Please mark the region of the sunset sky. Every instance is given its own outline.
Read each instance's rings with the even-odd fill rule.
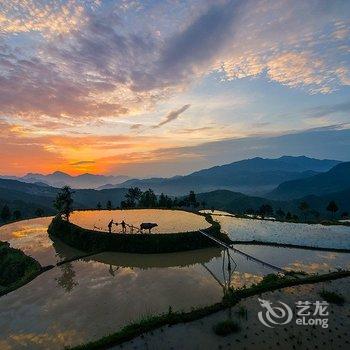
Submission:
[[[238,1],[222,0],[96,1],[70,0],[66,1],[0,0],[0,174],[22,175],[28,172],[49,173],[58,170],[74,174],[86,173],[122,174],[141,177],[183,174],[202,168],[255,156],[275,157],[286,154],[350,160],[350,1],[324,0],[264,0]]]

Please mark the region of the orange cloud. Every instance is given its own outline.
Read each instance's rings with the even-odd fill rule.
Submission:
[[[73,1],[70,1],[65,4],[59,3],[54,6],[47,6],[44,1],[22,0],[13,0],[9,1],[3,1],[0,5],[0,33],[21,33],[34,31],[42,33],[45,37],[49,37],[69,33],[80,25],[85,22],[84,13],[84,8]]]
[[[115,135],[110,136],[98,135],[50,135],[38,136],[30,129],[0,121],[0,126],[3,136],[0,141],[0,161],[2,165],[1,169],[3,174],[21,175],[29,171],[46,173],[58,170],[74,174],[78,174],[83,172],[102,173],[108,172],[121,164],[127,164],[142,161],[146,162],[155,160],[158,156],[155,152],[159,147],[172,146],[172,142],[163,137],[143,136]]]
[[[0,127],[2,136],[0,143],[0,160],[2,173],[18,174],[22,174],[26,172],[30,169],[34,171],[43,172],[45,173],[50,171],[55,167],[60,166],[64,160],[61,156],[56,153],[50,151],[45,148],[45,139],[41,138],[31,138],[23,137],[23,130],[18,127],[10,125],[0,121]]]

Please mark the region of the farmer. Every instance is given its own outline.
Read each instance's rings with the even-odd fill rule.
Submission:
[[[122,229],[122,233],[126,233],[126,224],[124,220],[123,219],[121,223]]]
[[[113,218],[108,224],[108,228],[110,235],[112,232]]]

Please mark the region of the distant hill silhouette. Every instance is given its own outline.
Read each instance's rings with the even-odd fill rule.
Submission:
[[[53,206],[53,202],[59,189],[54,187],[21,182],[17,180],[0,179],[0,207],[7,203],[11,209],[20,209],[23,217],[29,217],[34,215],[36,208],[42,208],[47,216],[55,213]],[[75,209],[76,208],[96,208],[99,201],[104,208],[108,200],[112,201],[113,206],[119,206],[121,201],[123,200],[127,189],[121,188],[116,189],[98,191],[93,189],[76,189],[73,195]]]
[[[151,188],[157,193],[163,192],[172,195],[181,195],[193,190],[197,192],[205,192],[220,189],[226,189],[236,192],[240,192],[251,195],[262,195],[270,191],[283,182],[291,180],[310,177],[320,172],[327,171],[341,162],[334,160],[321,160],[310,158],[303,156],[296,157],[288,156],[285,156],[275,159],[254,158],[235,162],[198,171],[185,176],[177,176],[170,178],[133,179],[114,186],[109,185],[100,187],[100,189],[120,187],[132,187],[136,186],[144,190]]]
[[[197,194],[197,201],[206,203],[206,207],[242,213],[251,208],[257,210],[264,204],[270,204],[276,211],[278,208],[298,214],[300,201],[306,201],[312,209],[327,215],[326,207],[331,199],[336,201],[341,211],[350,211],[350,162],[343,163],[331,160],[320,160],[304,157],[293,157],[285,156],[277,159],[254,158],[198,171],[186,176],[178,176],[171,178],[156,178],[141,180],[129,180],[110,189],[75,189],[74,196],[74,208],[96,208],[98,201],[104,208],[108,200],[112,201],[113,206],[119,206],[130,186],[137,186],[144,190],[150,188],[157,193],[163,192],[168,195],[183,196],[193,189]],[[37,174],[30,174],[26,175],[26,181],[40,180],[31,183],[10,179],[0,179],[0,208],[5,204],[9,205],[11,210],[20,209],[23,217],[34,216],[37,208],[44,209],[45,215],[54,214],[53,201],[61,185],[54,187],[47,184],[47,177],[54,182],[66,181],[78,178],[88,180],[92,175],[92,179],[104,179],[108,177],[85,174],[78,177],[72,177],[64,173],[57,172],[42,178]],[[265,195],[251,195],[251,193],[261,193],[268,188],[270,191]]]
[[[227,190],[218,190],[196,194],[197,199],[200,203],[205,202],[207,208],[215,207],[216,209],[238,213],[243,213],[248,209],[258,210],[264,204],[270,204],[276,211],[279,207],[286,212],[289,211],[296,214],[301,214],[298,208],[301,201],[306,201],[309,205],[311,209],[316,210],[324,216],[330,215],[325,208],[331,200],[335,200],[340,209],[339,213],[346,211],[350,212],[350,188],[342,191],[329,193],[324,195],[314,195],[302,196],[296,199],[290,200],[277,200],[264,198],[256,196],[251,196]],[[24,183],[14,180],[4,180],[0,179],[0,209],[4,204],[8,204],[11,210],[20,210],[23,218],[35,216],[35,212],[37,208],[43,209],[45,215],[53,215],[56,213],[53,207],[53,201],[59,189],[48,186]],[[74,207],[82,209],[87,208],[95,208],[99,201],[105,209],[107,200],[111,200],[114,206],[119,206],[128,189],[120,188],[115,189],[97,190],[91,189],[75,190],[74,196]]]
[[[311,195],[320,196],[326,195],[331,193],[344,191],[350,188],[350,162],[345,162],[335,166],[330,170],[324,173],[318,174],[311,177],[285,182],[281,184],[267,195],[268,198],[282,200],[288,200]]]
[[[302,197],[292,200],[275,200],[266,198],[249,196],[243,194],[225,190],[219,190],[197,194],[197,200],[200,202],[204,201],[208,210],[212,207],[218,210],[220,210],[243,214],[248,209],[258,210],[263,204],[270,204],[276,212],[280,207],[285,213],[289,211],[294,214],[301,215],[299,207],[300,203],[303,201],[307,202],[312,210],[319,212],[324,217],[330,217],[330,213],[326,209],[328,204],[332,199],[336,202],[339,208],[339,215],[343,212],[350,212],[350,188],[346,190],[338,192],[334,192],[320,196],[311,195]]]
[[[39,183],[44,184],[55,187],[62,187],[65,185],[78,189],[97,188],[103,185],[107,184],[111,184],[115,185],[125,181],[129,179],[129,177],[123,175],[111,176],[88,174],[88,173],[75,176],[72,176],[63,172],[57,171],[53,173],[46,175],[30,173],[22,177],[6,176],[2,176],[2,178],[18,180],[23,182],[32,183]]]
[[[261,205],[265,204],[269,204],[273,207],[278,207],[287,205],[285,203],[281,203],[277,201],[266,199],[261,197],[249,196],[238,192],[234,192],[227,190],[217,190],[213,191],[197,194],[196,197],[199,202],[205,202],[208,209],[212,207],[216,208],[218,210],[231,211],[237,213],[244,213],[247,209],[251,208],[255,210],[259,209]]]

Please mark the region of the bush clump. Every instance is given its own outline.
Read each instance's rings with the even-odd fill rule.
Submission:
[[[11,248],[8,243],[0,242],[0,295],[8,290],[8,288],[12,288],[18,284],[20,284],[25,280],[38,273],[41,269],[41,265],[34,259],[26,255],[20,250]]]
[[[214,325],[213,329],[215,333],[216,334],[220,336],[226,336],[232,333],[235,333],[239,331],[240,329],[239,325],[233,321],[231,320],[226,320],[220,322],[215,325]]]

